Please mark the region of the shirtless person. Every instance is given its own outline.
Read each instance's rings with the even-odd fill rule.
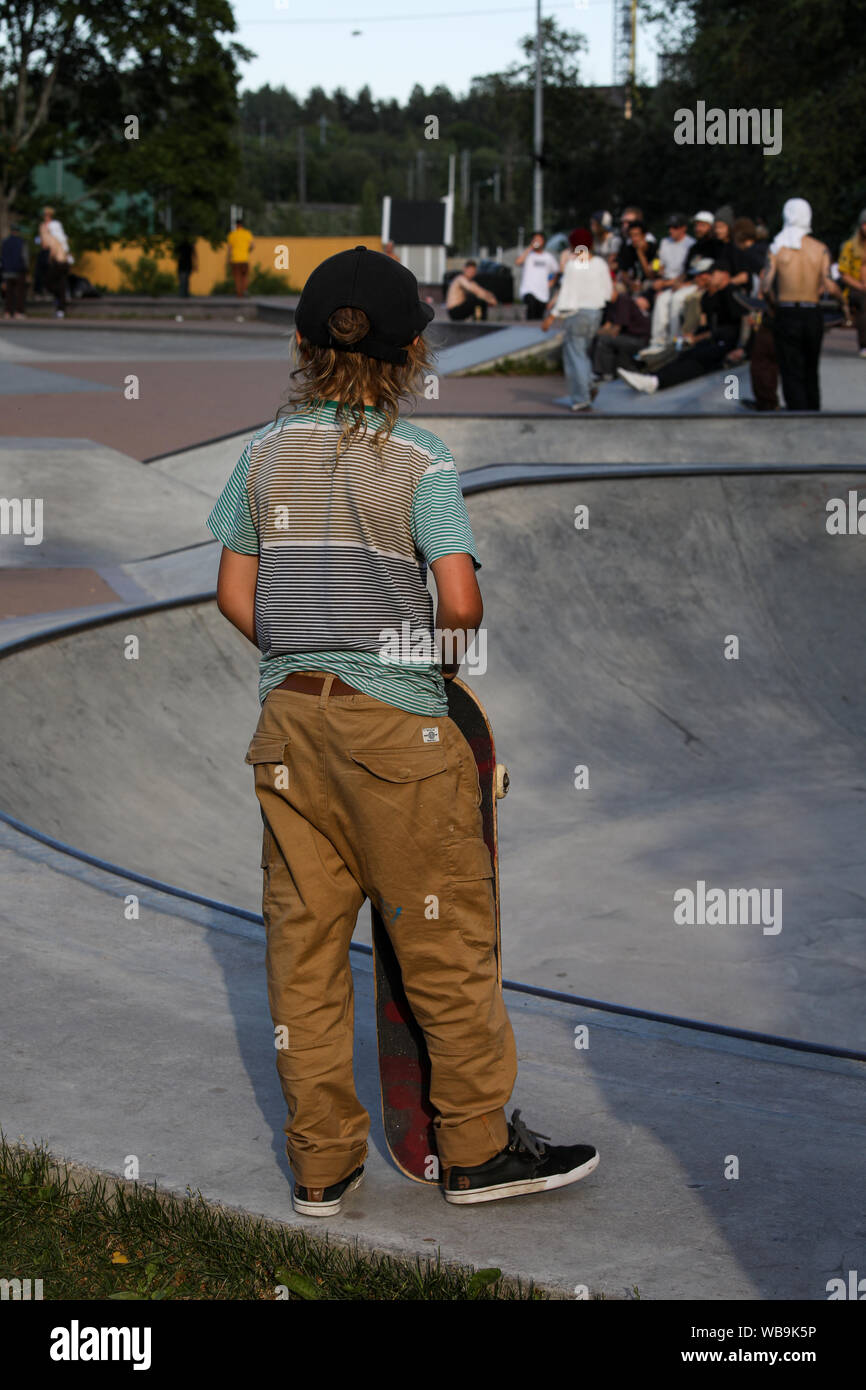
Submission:
[[[773,329],[785,403],[789,410],[820,410],[819,362],[824,323],[818,301],[823,289],[841,299],[841,291],[830,277],[830,255],[827,247],[811,235],[812,208],[805,199],[792,198],[783,207],[783,229],[771,243],[767,268],[762,278],[762,290],[766,294],[772,286],[777,305],[773,323]]]
[[[476,309],[480,310],[480,317],[486,320],[486,305],[498,305],[497,297],[476,283],[477,264],[473,259],[465,262],[464,271],[453,278],[448,287],[445,306],[450,319],[456,320],[466,319],[474,316]]]

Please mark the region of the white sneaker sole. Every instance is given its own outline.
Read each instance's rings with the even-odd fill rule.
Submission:
[[[463,1192],[445,1189],[445,1197],[448,1202],[461,1205],[487,1202],[560,1188],[570,1185],[591,1173],[598,1166],[600,1154],[596,1153],[594,1157],[576,1169],[546,1178],[518,1181],[506,1184],[498,1184],[485,1188],[478,1188]]]
[[[341,1209],[345,1196],[357,1189],[363,1181],[364,1175],[363,1172],[352,1182],[338,1199],[328,1202],[312,1202],[298,1198],[293,1194],[293,1209],[300,1214],[316,1217],[327,1217],[337,1214]]]

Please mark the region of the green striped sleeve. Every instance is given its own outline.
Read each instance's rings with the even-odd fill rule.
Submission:
[[[207,526],[218,540],[229,549],[240,554],[259,555],[259,540],[250,509],[246,486],[250,460],[250,446],[247,445],[224,488],[207,519]]]
[[[411,511],[411,529],[417,548],[427,563],[452,553],[469,553],[476,571],[482,567],[476,553],[476,545],[460,484],[459,475],[449,450],[443,449],[442,454],[428,467],[415,488]]]

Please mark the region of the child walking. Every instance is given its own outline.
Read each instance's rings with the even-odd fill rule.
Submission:
[[[428,1047],[438,1152],[445,1198],[461,1205],[540,1191],[573,1183],[597,1166],[598,1152],[588,1144],[554,1148],[504,1109],[516,1080],[516,1048],[497,977],[492,865],[482,834],[479,781],[470,746],[448,715],[445,685],[460,665],[437,657],[428,567],[435,577],[438,597],[435,631],[472,634],[484,612],[475,574],[480,564],[453,457],[440,438],[398,416],[400,401],[414,396],[431,364],[423,333],[433,315],[409,270],[387,255],[358,247],[327,258],[309,277],[296,310],[298,356],[289,405],[247,445],[207,522],[222,546],[217,598],[220,611],[260,650],[260,717],[247,753],[263,818],[263,910],[269,1002],[278,1044],[277,1069],[288,1111],[285,1131],[295,1210],[315,1216],[333,1215],[363,1178],[370,1118],[356,1097],[353,1073],[353,989],[349,947],[358,912],[367,897],[381,910],[399,962],[407,995]],[[386,635],[405,624],[414,644],[397,662]]]

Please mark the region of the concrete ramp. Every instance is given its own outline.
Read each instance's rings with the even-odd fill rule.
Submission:
[[[863,537],[827,535],[825,503],[859,485],[857,474],[828,477],[742,476],[578,481],[513,488],[468,498],[482,565],[488,669],[471,678],[489,710],[513,787],[501,811],[504,960],[507,975],[583,995],[770,1032],[863,1049],[866,802],[866,672],[859,616],[866,566]],[[258,811],[243,754],[257,718],[256,653],[208,603],[137,615],[6,655],[0,805],[10,814],[85,851],[197,892],[255,910],[259,906]],[[782,894],[779,924],[683,925],[674,920],[674,894],[699,885]],[[139,638],[138,660],[125,659],[128,636]],[[575,508],[588,508],[587,529],[575,529]],[[731,637],[739,641],[739,659],[724,659]],[[586,767],[587,787],[574,787],[578,767]]]
[[[439,373],[443,376],[477,370],[507,358],[523,357],[539,351],[553,350],[562,341],[563,333],[543,332],[537,324],[517,323],[439,350],[436,361]]]
[[[123,564],[154,553],[185,548],[210,536],[203,524],[211,505],[209,497],[181,480],[147,469],[129,455],[87,439],[24,438],[0,437],[0,496],[16,498],[39,498],[42,507],[43,535],[40,544],[28,544],[18,535],[0,537],[0,564],[18,566]]]
[[[381,1126],[371,962],[355,954],[355,1085],[372,1123],[364,1188],[328,1223],[292,1213],[281,1129],[285,1118],[269,1025],[261,929],[232,917],[117,879],[0,825],[0,873],[11,890],[0,897],[7,1077],[2,1118],[7,1135],[43,1140],[55,1153],[117,1175],[128,1152],[141,1155],[141,1179],[184,1195],[186,1191],[335,1240],[405,1255],[459,1260],[543,1281],[570,1299],[578,1286],[611,1298],[696,1300],[826,1298],[828,1278],[863,1267],[851,1226],[862,1175],[862,1064],[764,1047],[512,994],[507,997],[521,1061],[513,1102],[530,1124],[557,1139],[586,1139],[598,1146],[602,1164],[586,1181],[558,1192],[466,1210],[447,1205],[437,1189],[408,1182],[386,1156]],[[140,919],[126,920],[123,901],[132,888],[140,895]],[[724,1155],[741,1155],[741,1181],[723,1177]],[[579,1051],[573,1045],[576,1025],[589,1028],[590,1047]]]

